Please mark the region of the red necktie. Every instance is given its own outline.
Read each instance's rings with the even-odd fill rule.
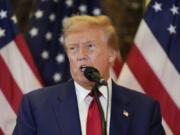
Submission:
[[[102,135],[101,121],[100,116],[100,115],[97,104],[96,105],[95,97],[91,94],[93,93],[88,94],[92,97],[93,97],[93,99],[90,104],[88,112],[87,123],[86,135]],[[100,96],[103,94],[99,93],[99,97]]]

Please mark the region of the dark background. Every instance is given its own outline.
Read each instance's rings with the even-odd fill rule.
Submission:
[[[103,12],[111,18],[119,37],[119,44],[121,55],[123,61],[125,60],[129,51],[139,24],[141,19],[143,16],[145,4],[145,0],[102,0],[100,1],[101,3]],[[17,18],[18,22],[18,26],[21,32],[24,33],[27,25],[29,21],[30,16],[38,0],[10,0],[13,10]]]

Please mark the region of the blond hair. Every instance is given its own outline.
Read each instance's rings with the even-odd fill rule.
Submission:
[[[104,35],[103,35],[106,40],[106,43],[111,47],[114,49],[118,50],[119,49],[118,44],[118,40],[117,35],[115,29],[112,24],[109,17],[103,15],[99,16],[95,16],[81,15],[77,15],[66,19],[64,23],[63,24],[64,39],[66,39],[66,37],[69,33],[81,30],[86,28],[93,27],[102,29],[104,33]]]

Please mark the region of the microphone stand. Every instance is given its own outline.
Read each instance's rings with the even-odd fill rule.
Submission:
[[[104,114],[101,103],[100,102],[98,94],[98,88],[100,85],[100,84],[96,82],[92,89],[92,94],[94,95],[95,99],[96,102],[100,113],[101,123],[102,131],[102,135],[107,135],[106,124],[106,123],[105,119]]]

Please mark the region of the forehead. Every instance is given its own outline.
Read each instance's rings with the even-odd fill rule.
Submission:
[[[86,28],[70,32],[66,35],[65,40],[65,44],[83,43],[94,42],[100,41],[104,41],[104,33],[102,29],[94,27],[88,27],[90,28]]]

